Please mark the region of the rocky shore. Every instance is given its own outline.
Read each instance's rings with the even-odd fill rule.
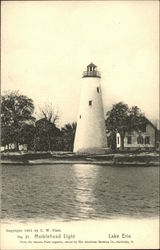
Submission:
[[[2,153],[1,154],[1,163],[4,164],[8,164],[27,165],[44,164],[42,165],[49,164],[69,164],[67,163],[76,164],[96,164],[109,166],[114,165],[119,165],[123,166],[128,165],[151,166],[159,166],[159,155],[157,152],[125,153],[110,153],[103,155],[81,154],[77,154],[79,155],[69,152],[4,152]]]

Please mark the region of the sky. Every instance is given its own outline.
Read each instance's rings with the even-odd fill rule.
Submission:
[[[1,78],[2,92],[8,90],[18,90],[23,94],[33,99],[37,112],[39,106],[43,106],[44,103],[52,103],[59,112],[60,118],[58,126],[62,126],[66,123],[76,121],[78,112],[81,86],[83,80],[82,73],[86,70],[86,66],[91,62],[97,65],[102,76],[101,81],[104,109],[104,113],[111,108],[112,104],[122,101],[130,106],[137,105],[146,116],[153,121],[159,118],[159,45],[158,41],[159,23],[159,1],[1,1]]]

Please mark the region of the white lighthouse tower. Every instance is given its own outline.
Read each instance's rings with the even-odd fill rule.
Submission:
[[[103,107],[102,98],[100,83],[101,76],[99,71],[97,71],[97,66],[92,63],[87,66],[87,71],[83,71],[82,84],[81,95],[79,111],[77,122],[77,126],[76,131],[74,145],[74,153],[87,153],[104,154],[106,150],[107,146],[107,142],[105,124]]]

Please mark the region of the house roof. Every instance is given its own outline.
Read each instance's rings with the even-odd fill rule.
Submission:
[[[138,127],[140,131],[144,132],[146,128],[146,125],[149,124],[150,124],[157,134],[159,130],[158,130],[156,126],[152,124],[152,123],[149,119],[144,116],[142,117],[138,117],[136,118],[140,119],[141,122],[139,123]],[[117,134],[119,131],[119,129],[117,129]],[[131,130],[134,131],[134,130],[135,129]]]
[[[146,123],[148,123],[156,130],[158,130],[156,126],[154,125],[153,124],[150,120],[147,119],[149,118],[144,117],[146,121]]]

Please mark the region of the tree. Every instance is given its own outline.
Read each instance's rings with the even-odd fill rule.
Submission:
[[[141,130],[144,127],[146,123],[146,119],[144,115],[137,106],[134,106],[130,108],[129,109],[128,105],[123,103],[124,102],[120,102],[118,103],[113,105],[111,110],[107,112],[107,116],[106,123],[107,132],[110,133],[111,137],[110,140],[112,141],[115,137],[116,133],[119,132],[121,137],[121,147],[123,150],[124,146],[124,140],[125,134],[126,132],[130,132],[134,130],[139,131],[137,130]]]
[[[34,148],[34,139],[36,131],[36,129],[34,125],[32,124],[23,124],[20,129],[20,138],[19,142],[22,144],[27,144],[27,149],[29,150],[33,150]]]
[[[17,91],[10,91],[8,92],[2,96],[1,103],[1,115],[2,129],[2,133],[3,143],[5,144],[14,143],[16,151],[17,150],[19,149],[18,144],[20,141],[20,133],[21,129],[25,123],[33,123],[35,119],[33,116],[34,109],[34,105],[32,99],[28,98],[28,97],[21,94]]]
[[[120,133],[122,145],[122,149],[124,146],[124,140],[125,132],[126,132],[128,128],[127,121],[128,123],[129,110],[128,105],[123,103],[124,102],[120,102],[118,103],[113,105],[111,110],[107,112],[106,127],[108,132],[112,132],[112,136],[118,132]]]
[[[61,129],[63,142],[64,147],[63,150],[72,151],[73,151],[73,147],[75,135],[77,123],[75,122],[71,123],[69,123],[65,124],[63,128]]]
[[[35,150],[41,151],[56,150],[56,139],[60,134],[60,129],[57,128],[54,123],[53,123],[49,121],[45,118],[42,118],[36,122],[36,133],[34,145],[35,145]]]
[[[52,103],[45,103],[43,106],[39,107],[39,113],[38,115],[40,119],[44,118],[50,122],[54,124],[56,124],[59,119],[59,114],[58,110],[54,107]]]
[[[137,106],[132,106],[129,110],[128,125],[128,131],[130,132],[134,130],[138,132],[139,130],[143,131],[145,126],[146,126],[147,120],[145,117],[145,116]]]
[[[108,147],[112,149],[113,150],[117,149],[116,148],[116,133],[112,131],[111,131],[107,137],[107,139]]]
[[[7,149],[9,149],[9,144],[13,142],[13,137],[12,133],[13,134],[12,130],[10,126],[4,126],[2,123],[1,134],[1,145],[5,147]]]

